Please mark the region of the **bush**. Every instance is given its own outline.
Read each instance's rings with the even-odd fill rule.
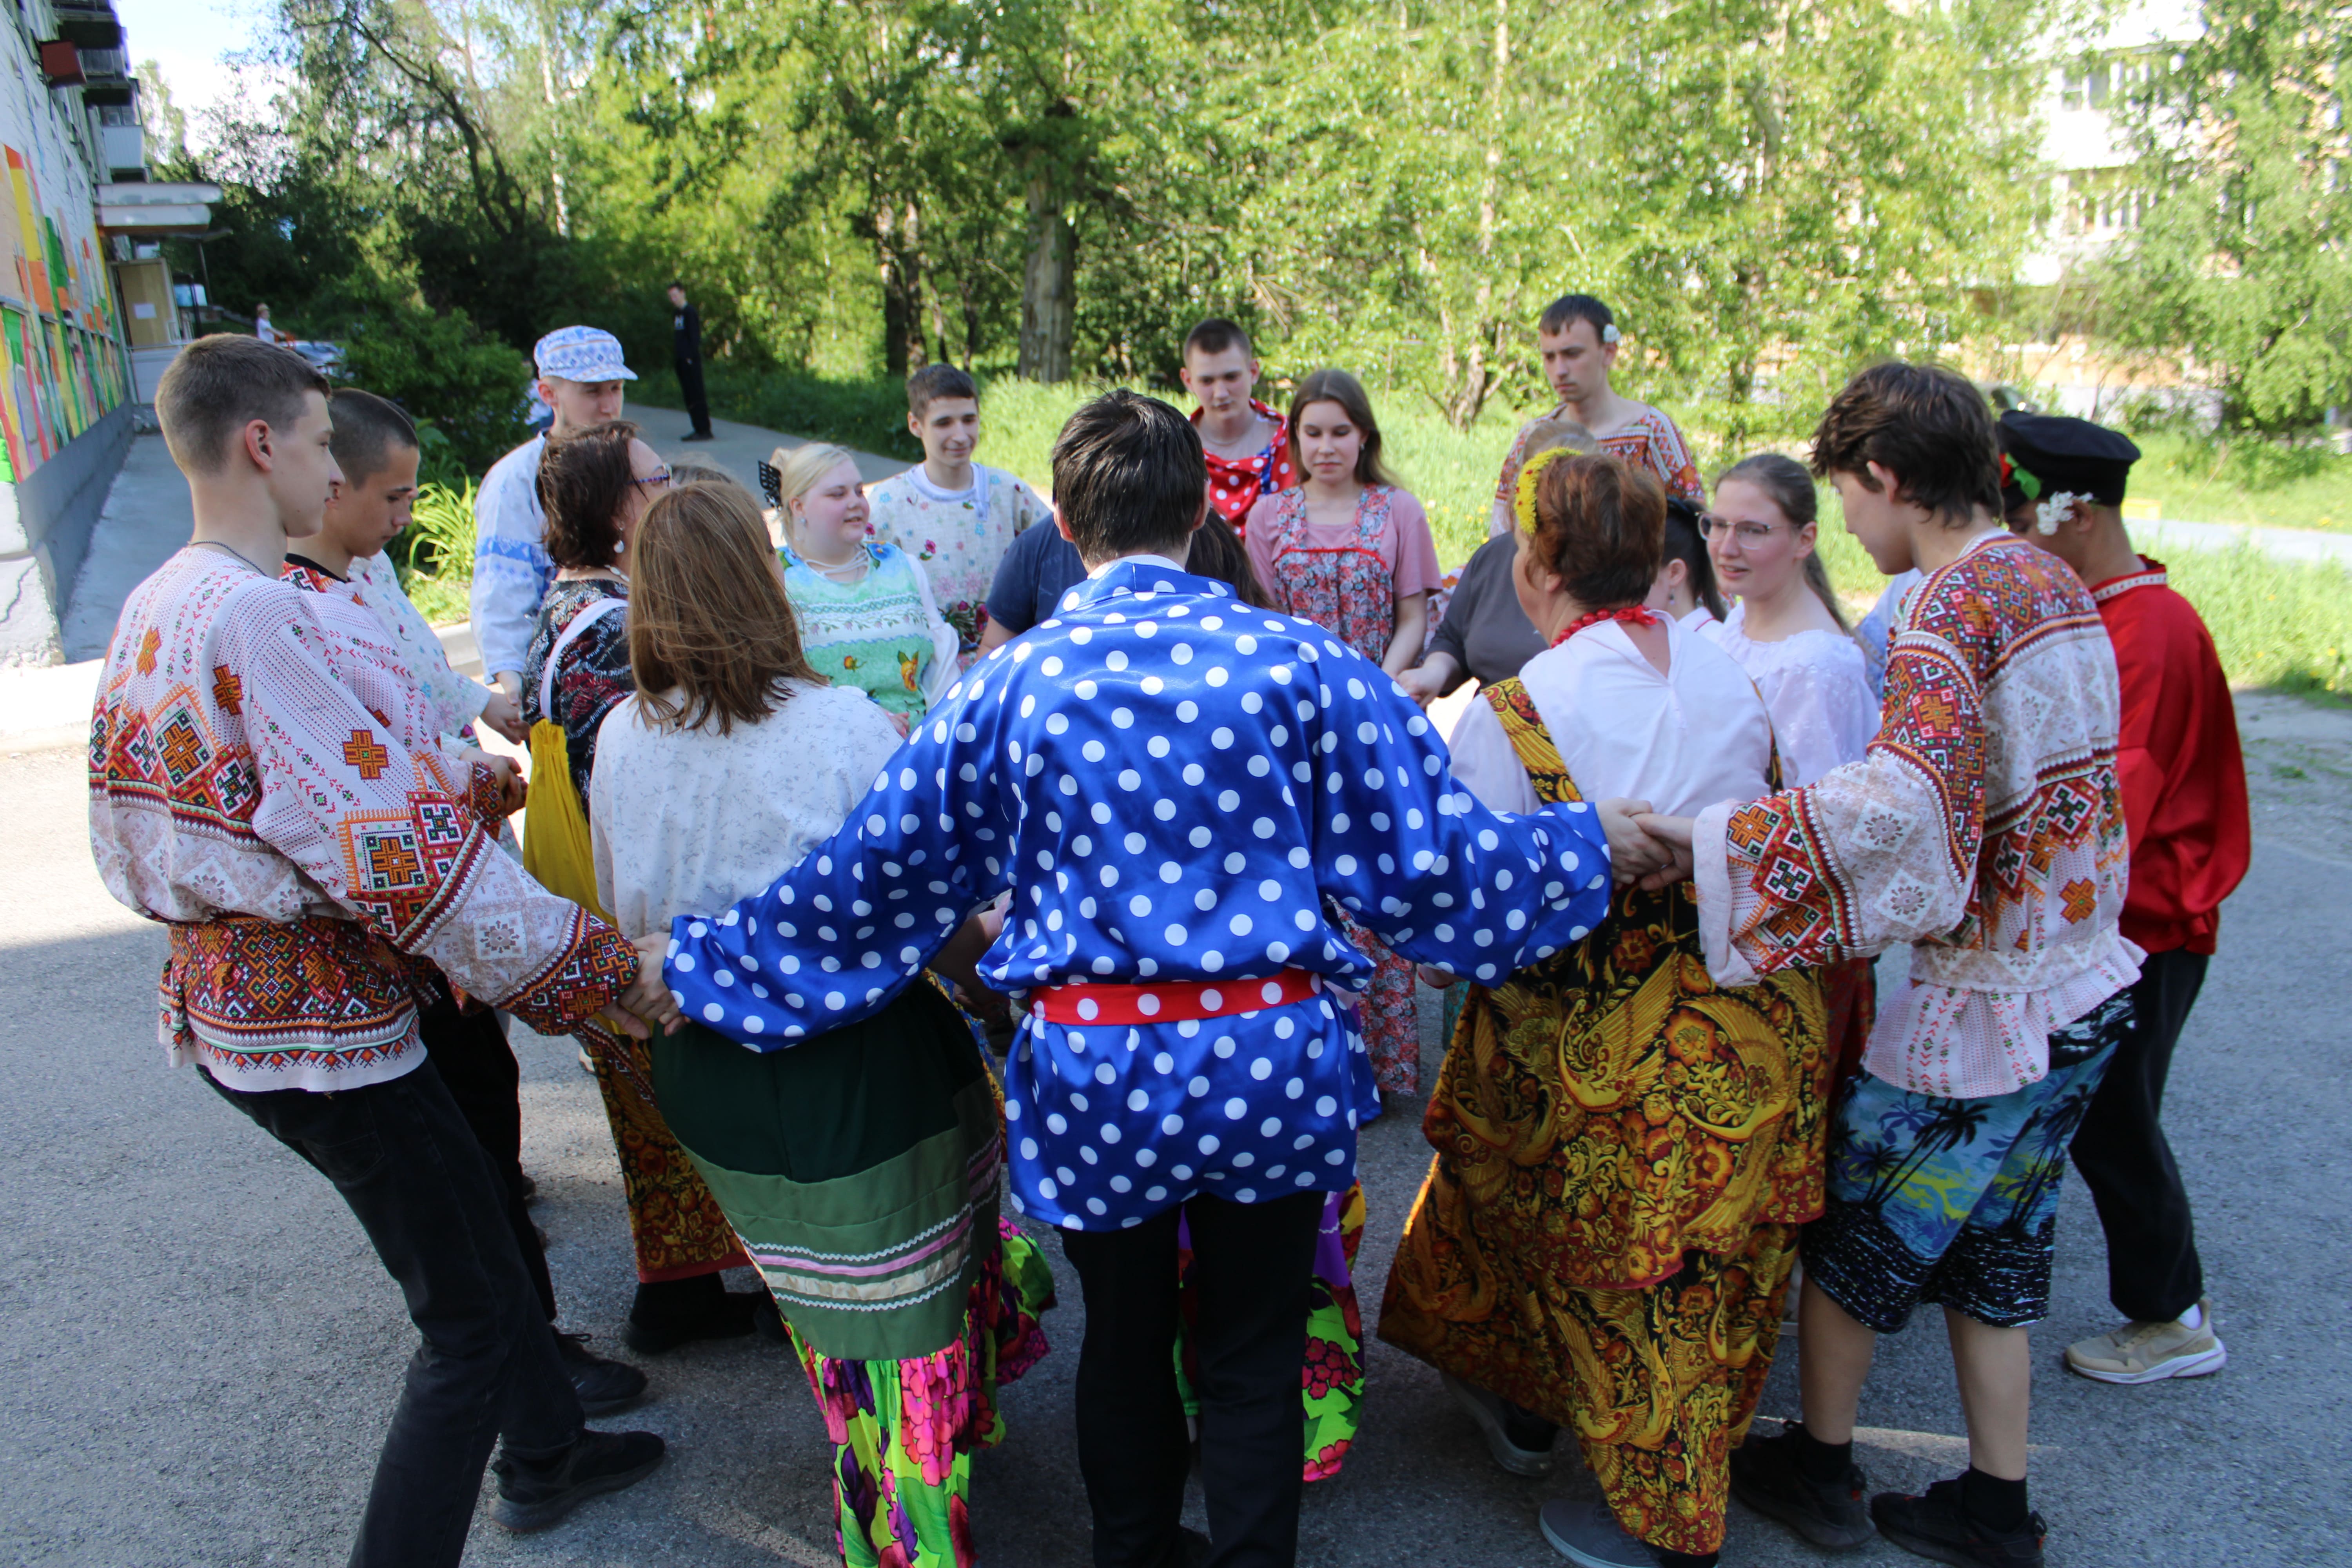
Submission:
[[[437,624],[467,618],[474,558],[476,485],[468,479],[457,487],[436,482],[423,483],[415,500],[412,522],[387,550],[399,572],[403,585],[428,622]]]
[[[344,380],[397,402],[414,418],[432,425],[462,470],[478,475],[525,437],[524,391],[533,371],[528,357],[485,336],[463,311],[432,310],[409,284],[362,270],[325,290],[306,313],[315,331],[342,344],[346,353]]]

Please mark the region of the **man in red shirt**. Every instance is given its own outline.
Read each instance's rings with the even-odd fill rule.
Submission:
[[[1261,494],[1270,494],[1299,485],[1285,416],[1251,395],[1262,369],[1244,330],[1231,321],[1213,318],[1200,322],[1187,334],[1182,350],[1181,381],[1198,405],[1192,416],[1204,446],[1212,507],[1242,536],[1249,510]]]
[[[2175,1045],[2214,952],[2220,906],[2244,876],[2251,854],[2246,783],[2231,697],[2210,633],[2191,604],[2168,586],[2163,564],[2135,553],[2119,510],[2137,447],[2124,436],[2080,419],[2011,412],[2000,419],[2006,516],[2011,530],[2066,561],[2091,589],[2115,648],[2123,701],[2116,765],[2132,848],[2122,934],[2147,952],[2133,996],[2137,1017],[2072,1144],[2073,1156],[2094,1196],[2108,1244],[2111,1301],[2130,1321],[2068,1347],[2065,1362],[2077,1373],[2106,1383],[2137,1384],[2216,1373],[2227,1360],[2205,1294],[2188,1198],[2160,1121],[2161,1100]]]

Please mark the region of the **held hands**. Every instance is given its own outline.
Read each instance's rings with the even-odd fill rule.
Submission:
[[[660,1026],[666,1034],[675,1034],[685,1020],[665,980],[663,967],[669,940],[667,931],[656,931],[634,942],[640,959],[637,973],[617,1002],[625,1012],[615,1018],[620,1027],[635,1038],[649,1038],[651,1026]]]
[[[1655,890],[1689,877],[1691,868],[1688,818],[1662,817],[1652,812],[1649,802],[1619,798],[1601,801],[1596,805],[1610,847],[1613,883],[1620,887],[1634,882],[1646,890]],[[1651,825],[1681,826],[1680,843],[1651,829]]]
[[[528,740],[529,726],[524,722],[518,701],[501,687],[493,689],[480,714],[481,721],[511,743],[523,744]]]
[[[1442,692],[1445,672],[1433,668],[1425,663],[1404,671],[1394,678],[1401,689],[1421,707],[1426,709]]]

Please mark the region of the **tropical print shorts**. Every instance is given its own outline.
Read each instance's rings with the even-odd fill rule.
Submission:
[[[2022,1326],[2047,1316],[2055,1219],[2068,1149],[2135,1015],[2127,989],[2050,1037],[2050,1070],[2041,1080],[1994,1099],[1951,1099],[1903,1090],[1865,1072],[1853,1082],[1831,1134],[1828,1202],[1824,1215],[1803,1230],[1801,1254],[1805,1273],[1856,1321],[1882,1333],[1900,1330],[1921,1301],[1951,1306],[1992,1327]]]

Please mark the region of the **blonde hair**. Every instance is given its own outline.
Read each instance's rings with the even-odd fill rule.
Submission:
[[[793,502],[805,497],[827,473],[843,462],[855,462],[851,453],[842,447],[828,444],[808,443],[789,451],[780,447],[771,455],[771,463],[778,471],[778,507],[781,514],[789,517]]]
[[[703,482],[658,496],[639,525],[630,564],[629,650],[641,712],[662,726],[694,731],[715,718],[722,737],[735,722],[758,723],[789,698],[786,678],[824,684],[804,656],[797,621],[768,544],[767,531],[749,494],[737,485]]]

